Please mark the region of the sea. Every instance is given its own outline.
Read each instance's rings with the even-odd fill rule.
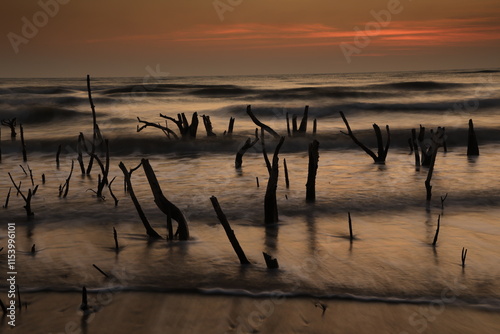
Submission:
[[[95,193],[102,171],[96,161],[89,176],[80,172],[78,138],[83,132],[89,150],[92,145],[93,123],[86,78],[44,78],[0,79],[0,120],[16,120],[16,138],[11,138],[9,126],[1,126],[0,205],[0,236],[0,269],[3,277],[7,270],[8,223],[16,226],[16,280],[23,292],[100,290],[115,291],[181,292],[224,295],[304,297],[424,304],[440,301],[448,305],[500,312],[500,69],[337,74],[176,77],[89,78],[99,131],[109,144],[109,179],[117,204],[107,186],[100,198]],[[165,197],[181,210],[189,223],[190,240],[167,240],[166,217],[158,208],[142,166],[130,174],[133,188],[147,219],[163,239],[150,241],[124,184],[124,175],[117,165],[122,161],[129,170],[138,166],[143,158],[149,160]],[[264,224],[264,198],[269,177],[260,140],[244,154],[242,168],[235,168],[235,155],[248,138],[254,139],[257,126],[247,114],[248,105],[257,118],[286,139],[279,153],[279,180],[277,190],[278,224]],[[431,181],[433,198],[428,202],[424,183],[430,168],[417,165],[409,144],[412,128],[418,132],[425,126],[426,146],[437,127],[445,127],[446,147],[439,147]],[[339,111],[343,111],[356,137],[377,153],[373,123],[379,124],[385,143],[389,125],[391,140],[385,164],[378,164],[347,136]],[[195,111],[199,119],[196,138],[178,139],[151,125],[141,129],[144,121],[167,127],[181,137],[177,125],[159,114],[175,118],[184,113],[189,123]],[[211,204],[210,197],[215,195],[251,265],[241,265]],[[319,141],[319,160],[316,181],[316,201],[305,202],[309,159],[308,147],[313,140]],[[481,154],[467,157],[468,126],[472,118]],[[286,117],[300,122],[308,105],[307,133],[288,133]],[[272,159],[278,140],[266,132],[265,149]],[[31,201],[32,217],[28,219],[22,198],[39,186]],[[263,252],[278,260],[279,269],[267,269]],[[208,136],[201,116],[209,116],[215,136]],[[20,124],[23,128],[27,162],[23,161]],[[102,144],[94,150],[103,163],[106,159]],[[66,198],[59,193],[69,177],[73,165]],[[289,188],[285,182],[283,160],[287,161]],[[227,133],[230,118],[235,118],[232,135]],[[82,157],[86,169],[90,156],[83,150]],[[2,279],[0,289],[5,292],[9,285]],[[353,237],[349,233],[348,213],[351,217]],[[118,250],[114,242],[113,227],[117,234]],[[439,219],[439,233],[434,246],[434,240]]]

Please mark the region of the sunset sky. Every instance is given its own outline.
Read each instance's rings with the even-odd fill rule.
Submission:
[[[175,75],[215,75],[289,73],[320,73],[500,67],[500,0],[459,1],[455,0],[402,0],[398,5],[396,0],[335,1],[327,0],[304,1],[292,0],[190,0],[186,1],[148,0],[143,2],[124,0],[61,0],[56,15],[44,15],[39,1],[27,0],[3,0],[0,6],[2,17],[0,28],[3,35],[0,52],[0,77],[37,77],[82,76],[89,73],[95,76],[142,76],[147,74],[145,67],[160,65],[161,71]],[[23,25],[39,22],[38,32],[29,31],[33,36],[23,36]],[[356,36],[365,32],[367,22],[372,29],[367,39],[355,41]],[[341,43],[352,51],[349,63],[340,47]],[[382,28],[372,13],[378,13],[384,21]],[[40,3],[55,4],[57,0],[41,0]],[[389,18],[385,14],[393,11]]]

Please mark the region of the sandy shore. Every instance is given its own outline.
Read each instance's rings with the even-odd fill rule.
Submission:
[[[23,302],[28,305],[16,314],[16,326],[12,329],[7,323],[9,318],[3,317],[0,328],[2,333],[108,333],[296,333],[394,333],[398,334],[425,333],[480,333],[484,334],[500,332],[500,313],[456,307],[425,304],[420,305],[330,300],[319,300],[311,298],[288,298],[284,299],[237,297],[233,296],[131,292],[89,293],[88,298],[89,304],[95,311],[85,315],[80,309],[81,297],[80,293],[66,293],[23,293]]]

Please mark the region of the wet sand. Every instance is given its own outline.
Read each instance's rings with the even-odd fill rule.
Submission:
[[[491,334],[500,332],[500,312],[482,310],[439,304],[405,304],[340,300],[322,300],[311,298],[253,298],[240,296],[136,292],[111,292],[89,293],[88,297],[89,307],[95,311],[85,315],[79,308],[81,301],[81,293],[39,292],[37,293],[24,293],[22,297],[27,306],[16,314],[16,327],[12,328],[7,324],[9,318],[3,317],[0,328],[2,333],[107,333],[269,333],[393,333],[400,334],[423,333],[474,333]]]

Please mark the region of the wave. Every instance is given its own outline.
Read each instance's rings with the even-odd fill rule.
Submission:
[[[253,291],[242,289],[212,288],[175,288],[153,287],[128,287],[116,285],[112,285],[102,288],[87,288],[87,293],[94,294],[104,294],[125,292],[146,293],[179,294],[184,294],[213,296],[242,297],[258,299],[272,299],[277,301],[287,299],[311,299],[324,300],[351,301],[363,303],[379,303],[423,305],[444,302],[441,296],[423,296],[419,297],[402,295],[396,296],[360,295],[350,293],[328,294],[314,294],[303,292],[287,292],[283,290],[265,291]],[[452,302],[447,299],[445,304],[457,306],[467,307],[489,311],[500,311],[500,300],[492,297],[487,298],[481,297],[469,297],[463,298],[455,298]],[[63,293],[81,293],[81,287],[56,288],[38,287],[22,289],[24,293],[48,293],[52,292]]]
[[[87,115],[72,109],[63,108],[47,106],[33,106],[29,108],[22,107],[9,110],[3,110],[0,114],[0,119],[11,118],[17,118],[18,123],[33,124],[38,124],[47,123],[52,121],[71,120],[82,117]]]
[[[386,84],[379,84],[373,85],[370,87],[385,88],[403,90],[430,90],[428,91],[435,90],[442,90],[466,87],[471,86],[471,84],[461,83],[457,83],[429,81],[406,81],[402,82],[398,82]]]

